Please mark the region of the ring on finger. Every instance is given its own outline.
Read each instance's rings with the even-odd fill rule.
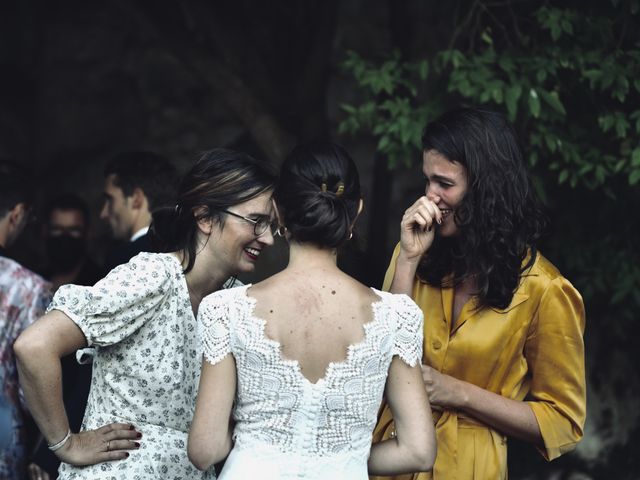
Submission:
[[[110,451],[110,440],[108,440],[107,443],[107,450],[106,450],[107,452]]]

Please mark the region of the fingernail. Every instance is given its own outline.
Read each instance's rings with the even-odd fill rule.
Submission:
[[[129,457],[129,453],[125,452],[125,458],[128,458]]]
[[[138,439],[142,437],[142,433],[138,432],[136,435],[136,439],[137,437]]]
[[[134,442],[135,447],[138,448],[140,447],[140,443],[136,442]]]
[[[135,429],[134,425],[130,425],[129,428],[130,430],[134,430]]]

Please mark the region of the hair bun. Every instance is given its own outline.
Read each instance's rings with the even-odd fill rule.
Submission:
[[[353,161],[342,147],[329,143],[317,143],[298,147],[292,151],[283,164],[279,183],[274,193],[274,197],[281,211],[285,224],[293,241],[313,243],[322,247],[336,248],[346,241],[350,236],[357,213],[361,196],[357,170]]]

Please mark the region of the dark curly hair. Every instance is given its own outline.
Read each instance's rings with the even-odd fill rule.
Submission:
[[[326,142],[316,142],[296,147],[287,157],[282,166],[278,183],[273,195],[291,240],[302,243],[311,243],[323,248],[337,248],[350,238],[354,222],[357,216],[361,195],[359,177],[355,164],[345,149],[338,145]]]
[[[454,217],[459,233],[451,238],[436,237],[432,246],[422,260],[418,270],[419,278],[434,286],[443,287],[458,285],[466,279],[473,279],[477,289],[478,307],[506,308],[510,304],[522,274],[534,263],[537,253],[536,244],[543,232],[546,220],[532,186],[513,127],[501,114],[475,108],[461,108],[446,113],[427,125],[422,138],[424,151],[435,150],[450,161],[456,161],[466,168],[468,188],[460,204],[455,210]]]

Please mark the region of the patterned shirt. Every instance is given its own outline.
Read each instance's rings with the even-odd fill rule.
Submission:
[[[21,332],[34,321],[42,315],[51,298],[50,284],[42,278],[13,260],[0,255],[0,379],[2,387],[0,394],[0,403],[3,403],[4,415],[8,412],[10,441],[0,456],[0,479],[20,479],[26,476],[26,432],[24,427],[26,412],[23,399],[19,389],[16,363],[12,345]]]

